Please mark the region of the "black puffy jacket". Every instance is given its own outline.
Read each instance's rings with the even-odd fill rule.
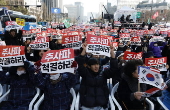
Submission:
[[[83,106],[88,107],[97,107],[95,106],[107,107],[107,105],[109,98],[109,90],[107,86],[107,79],[111,78],[115,75],[118,70],[118,64],[116,59],[111,58],[110,63],[110,69],[107,69],[102,72],[100,70],[98,73],[94,73],[92,70],[87,67],[84,66],[85,61],[85,57],[83,56],[79,56],[78,59],[78,72],[82,78],[82,80],[80,86],[80,102]]]

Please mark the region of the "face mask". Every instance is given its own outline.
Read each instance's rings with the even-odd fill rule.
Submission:
[[[125,51],[131,52],[131,50],[127,50]]]
[[[26,73],[25,71],[17,71],[17,73],[19,76]]]
[[[119,47],[125,47],[123,45],[119,45]]]
[[[57,80],[60,76],[60,74],[55,74],[57,75],[50,75],[50,79],[53,80]]]
[[[154,46],[158,46],[158,44],[154,44]]]

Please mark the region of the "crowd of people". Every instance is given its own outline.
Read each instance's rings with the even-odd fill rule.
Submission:
[[[72,65],[72,67],[77,67],[74,73],[57,73],[45,74],[41,72],[41,60],[45,52],[49,50],[59,50],[67,47],[62,45],[62,38],[54,39],[50,36],[48,36],[50,40],[49,43],[49,49],[47,50],[34,50],[29,47],[30,43],[34,40],[33,38],[27,39],[23,41],[22,31],[18,31],[18,32],[14,29],[12,29],[8,32],[6,32],[3,40],[5,41],[6,45],[21,46],[25,46],[25,53],[26,59],[23,66],[2,67],[0,71],[0,84],[5,84],[10,85],[10,91],[8,99],[0,104],[0,110],[28,110],[29,104],[35,95],[36,93],[36,87],[38,87],[44,95],[44,100],[41,105],[40,109],[45,110],[69,110],[72,99],[70,92],[70,88],[74,88],[75,92],[80,94],[80,98],[81,110],[106,110],[108,106],[109,97],[110,91],[107,85],[107,79],[112,78],[112,86],[119,82],[119,86],[117,91],[116,98],[120,104],[123,110],[144,110],[148,109],[148,105],[145,102],[144,92],[153,86],[146,84],[142,84],[141,83],[139,87],[138,78],[138,66],[144,66],[145,58],[154,58],[167,57],[167,66],[166,64],[167,71],[160,72],[163,76],[162,78],[166,84],[165,88],[156,93],[149,98],[155,105],[155,110],[161,110],[161,106],[157,103],[156,97],[161,97],[163,103],[170,109],[170,83],[169,79],[170,77],[169,73],[170,57],[170,37],[164,36],[162,41],[149,42],[152,36],[146,35],[141,35],[141,44],[137,45],[131,45],[131,41],[123,41],[120,37],[120,33],[127,33],[131,34],[132,30],[124,29],[116,30],[118,31],[113,33],[118,35],[116,36],[111,36],[119,43],[117,48],[110,46],[110,57],[95,54],[86,52],[87,48],[86,33],[88,31],[92,31],[94,27],[91,27],[91,29],[82,29],[83,34],[84,32],[81,49],[74,50],[75,54],[75,60]],[[135,52],[143,52],[143,57],[139,60],[124,60],[124,51]],[[153,36],[160,36],[161,34],[155,31]],[[70,31],[77,31],[74,25]],[[108,29],[104,29],[109,33],[112,30]],[[109,65],[109,68],[104,68],[104,65]],[[97,35],[100,36],[99,32]]]

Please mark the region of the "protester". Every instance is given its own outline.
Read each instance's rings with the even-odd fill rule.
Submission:
[[[7,45],[21,45],[20,38],[19,40],[20,36],[17,35],[19,34],[17,34],[15,29],[11,29],[9,33],[10,34],[6,34],[4,39],[5,39],[6,46]]]
[[[0,104],[0,110],[28,110],[29,105],[31,101],[35,95],[36,91],[34,84],[33,84],[31,79],[29,77],[29,73],[28,68],[25,64],[24,66],[18,66],[14,67],[14,66],[9,68],[9,72],[7,68],[3,68],[0,73],[0,83],[2,84],[6,84],[10,85],[10,92],[7,101]]]
[[[107,85],[107,79],[111,78],[112,77],[116,74],[117,74],[117,61],[115,58],[115,56],[113,50],[114,50],[112,46],[111,49],[111,54],[110,65],[110,69],[106,70],[103,71],[103,72],[99,70],[100,65],[99,64],[98,60],[92,58],[88,60],[87,67],[84,66],[85,60],[86,48],[86,44],[83,44],[83,50],[81,54],[78,58],[78,72],[82,78],[81,84],[80,87],[80,102],[82,105],[82,110],[94,109],[97,110],[102,108],[106,108],[108,103],[109,93],[109,91]]]
[[[28,65],[29,65],[29,69],[31,80],[35,86],[36,86],[42,90],[44,91],[44,103],[42,108],[44,108],[41,110],[70,110],[70,105],[71,99],[70,88],[72,88],[75,84],[75,75],[72,73],[57,73],[45,74],[43,75],[40,69],[41,63],[39,60],[37,63],[36,61],[36,66],[32,65],[28,62],[25,63]]]

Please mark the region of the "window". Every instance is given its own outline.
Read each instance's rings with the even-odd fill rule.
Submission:
[[[164,12],[164,10],[160,10],[162,11],[159,13],[163,14]]]

